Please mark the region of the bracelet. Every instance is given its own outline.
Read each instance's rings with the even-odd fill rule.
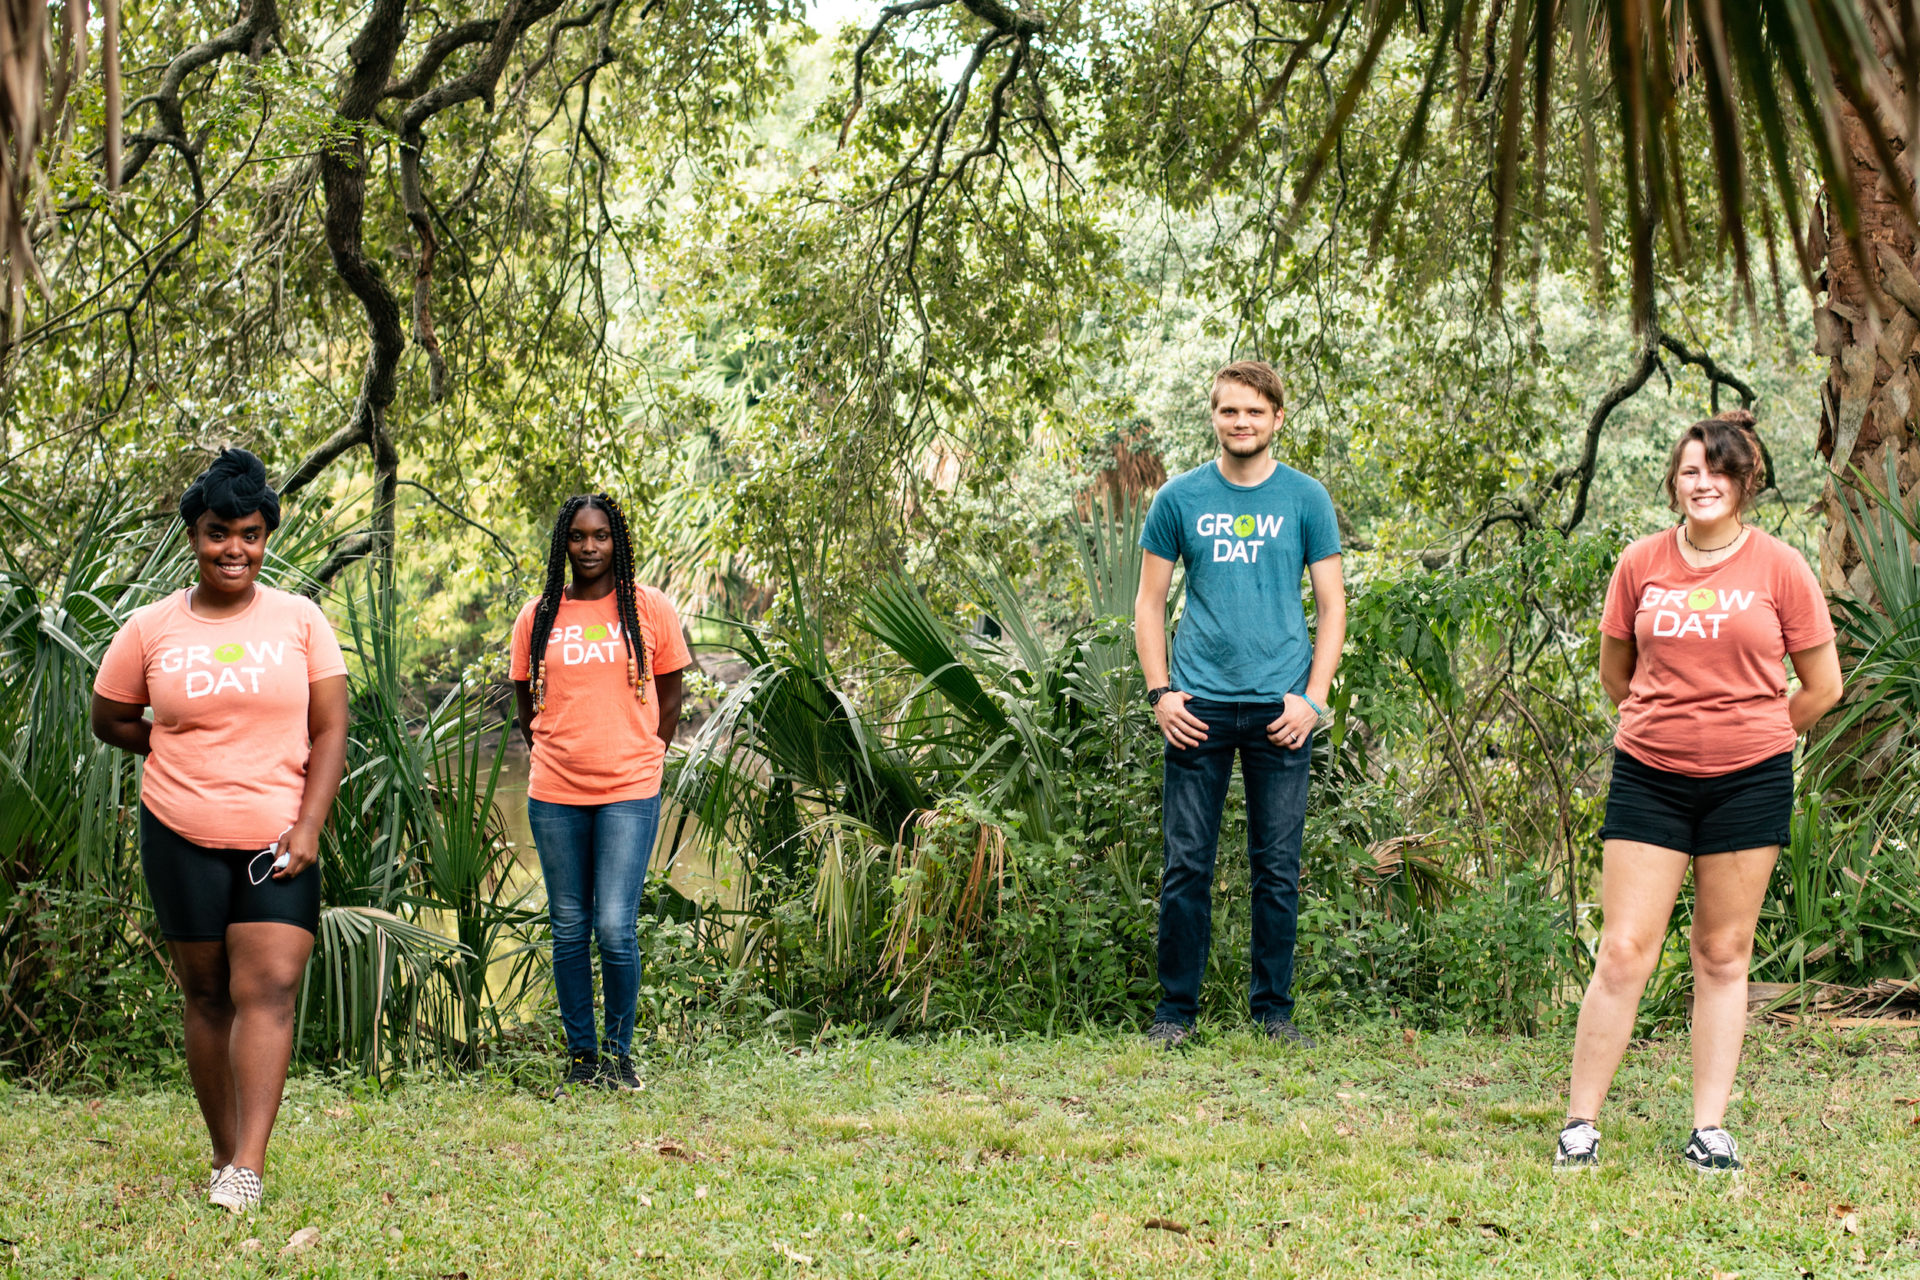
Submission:
[[[1315,711],[1321,723],[1326,723],[1332,719],[1330,711],[1302,692],[1299,696]]]

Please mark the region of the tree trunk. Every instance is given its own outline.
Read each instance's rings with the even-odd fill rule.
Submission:
[[[1816,350],[1830,359],[1830,373],[1823,390],[1819,448],[1830,469],[1819,504],[1827,525],[1820,544],[1820,573],[1824,587],[1868,600],[1872,594],[1860,552],[1849,534],[1841,498],[1857,469],[1877,486],[1884,483],[1887,451],[1895,449],[1901,490],[1909,494],[1920,477],[1920,443],[1916,439],[1916,394],[1920,388],[1920,261],[1916,261],[1914,237],[1894,193],[1896,182],[1913,191],[1912,140],[1907,138],[1909,94],[1920,88],[1907,85],[1876,19],[1871,19],[1893,91],[1881,110],[1883,125],[1896,142],[1902,162],[1897,172],[1885,172],[1854,100],[1843,103],[1839,123],[1859,205],[1860,243],[1848,241],[1828,195],[1810,247],[1815,261],[1824,248],[1825,272],[1817,282],[1827,300],[1815,308]]]

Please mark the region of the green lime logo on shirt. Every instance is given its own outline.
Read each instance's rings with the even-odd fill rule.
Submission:
[[[244,655],[244,649],[242,645],[235,643],[228,643],[214,649],[213,654],[216,660],[222,663],[230,664],[239,661]]]
[[[584,636],[587,641],[594,642],[605,640],[609,636],[608,628],[603,624],[596,624],[585,627]]]
[[[1712,608],[1718,599],[1712,590],[1704,588],[1698,588],[1691,592],[1687,598],[1689,606],[1694,610],[1698,611]]]
[[[1249,537],[1255,532],[1256,524],[1253,515],[1241,515],[1234,522],[1232,528],[1236,536],[1243,538]]]

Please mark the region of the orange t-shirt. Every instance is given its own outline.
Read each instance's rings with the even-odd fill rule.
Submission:
[[[94,691],[109,700],[152,707],[151,750],[141,776],[141,801],[164,825],[194,844],[219,849],[261,849],[278,838],[299,816],[310,750],[308,733],[309,685],[347,672],[333,629],[316,604],[307,598],[256,584],[253,601],[237,615],[214,620],[190,613],[185,589],[135,611],[110,643],[96,676]]]
[[[1622,554],[1609,586],[1600,629],[1607,635],[1634,643],[1636,652],[1628,699],[1621,705],[1615,745],[1647,765],[1692,777],[1713,777],[1737,771],[1793,749],[1796,738],[1788,713],[1785,655],[1817,647],[1836,636],[1828,605],[1813,573],[1800,553],[1755,527],[1744,545],[1723,563],[1695,569],[1681,557],[1674,528],[1630,543]]]
[[[596,805],[655,796],[660,789],[666,747],[659,737],[658,688],[650,684],[644,703],[627,680],[629,651],[623,639],[616,597],[611,594],[595,602],[562,598],[547,644],[545,708],[535,712],[528,797],[557,804]],[[673,673],[692,663],[674,607],[660,590],[642,585],[637,592],[637,613],[652,674]],[[532,679],[531,640],[537,598],[524,606],[513,627],[509,678],[519,682]]]

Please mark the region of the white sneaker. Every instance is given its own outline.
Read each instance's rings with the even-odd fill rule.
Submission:
[[[210,1190],[209,1202],[237,1213],[244,1213],[260,1204],[263,1188],[260,1173],[237,1165],[228,1167]]]
[[[230,1163],[210,1170],[208,1184],[208,1193],[210,1198],[220,1184],[230,1173],[233,1167]]]

